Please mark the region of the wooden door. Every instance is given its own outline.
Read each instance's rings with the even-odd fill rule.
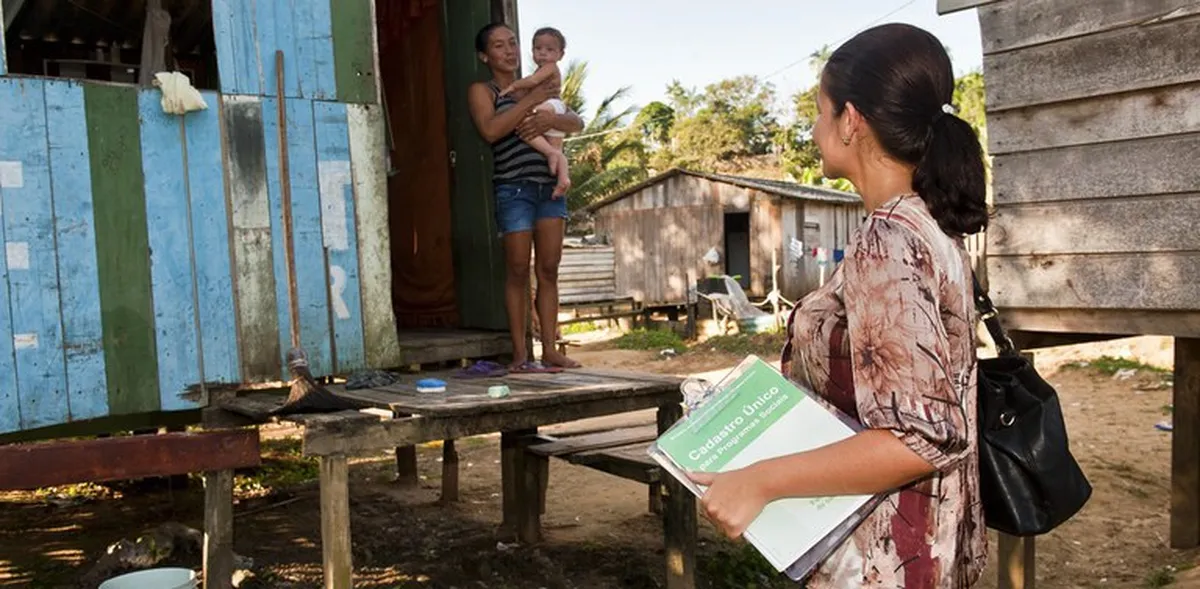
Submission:
[[[494,219],[494,203],[491,180],[492,158],[490,147],[479,135],[469,115],[466,97],[471,82],[488,80],[489,74],[477,56],[473,41],[477,31],[492,21],[494,8],[492,0],[444,0],[444,54],[451,175],[451,192],[452,230],[454,242],[454,264],[461,323],[462,327],[503,330],[507,328],[507,317],[504,307],[504,260],[502,246]]]
[[[445,69],[443,65],[443,0],[393,0],[378,3],[380,67],[391,142],[391,168],[388,181],[389,211],[393,273],[393,301],[398,326],[402,328],[458,326],[451,215],[451,172],[447,131]]]

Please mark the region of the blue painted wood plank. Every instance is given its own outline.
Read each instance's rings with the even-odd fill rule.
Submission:
[[[44,84],[42,80],[21,80],[0,78],[0,104],[6,105],[0,114],[0,161],[5,168],[0,184],[3,190],[5,253],[7,263],[12,332],[22,430],[68,422],[70,416],[63,349],[52,193],[51,189]]]
[[[321,100],[335,100],[337,96],[336,87],[336,73],[333,48],[331,3],[326,0],[293,0],[295,5],[295,21],[298,38],[298,59],[302,74],[301,89],[304,97]]]
[[[6,65],[7,61],[5,41],[6,36],[3,24],[4,22],[4,12],[2,2],[0,2],[0,76],[7,74]]]
[[[262,74],[257,47],[256,30],[256,14],[254,2],[246,0],[213,0],[212,6],[214,34],[218,55],[218,67],[223,92],[237,94],[260,94],[262,90]]]
[[[334,102],[319,102],[314,104],[316,127],[317,150],[323,244],[327,251],[330,301],[335,355],[335,370],[342,374],[365,368],[364,335],[355,212],[348,125],[346,104]]]
[[[278,27],[276,21],[279,17],[275,0],[255,0],[254,5],[256,22],[255,35],[258,62],[261,66],[262,77],[262,94],[269,96],[276,96],[276,79],[274,67],[275,52],[278,47],[276,41],[276,31]]]
[[[236,4],[233,24],[234,34],[234,58],[242,93],[247,94],[261,94],[263,90],[263,71],[257,46],[256,33],[257,23],[256,18],[255,3],[250,0],[238,0]]]
[[[100,291],[93,209],[91,174],[87,134],[79,131],[87,128],[83,86],[75,82],[58,80],[46,80],[45,87],[50,162],[61,295],[63,343],[71,420],[84,420],[108,415],[109,407],[101,316]]]
[[[293,242],[300,321],[300,341],[309,358],[313,375],[327,375],[332,373],[330,325],[326,273],[324,269],[321,224],[321,206],[319,193],[315,139],[313,102],[305,99],[286,100],[287,130],[294,238]]]
[[[212,0],[211,10],[212,16],[212,22],[221,90],[225,93],[235,94],[241,91],[235,59],[234,27],[233,23],[236,0]]]
[[[9,274],[6,255],[0,255],[0,433],[6,433],[20,430],[21,424],[20,402],[18,397],[16,368],[13,343],[12,320],[9,291]],[[4,227],[7,223],[4,208],[5,194],[17,180],[15,162],[0,161],[0,247],[5,243]],[[0,80],[0,96],[7,97],[12,91],[10,87],[16,80]],[[0,111],[0,124],[9,125],[13,113],[6,108]],[[4,136],[0,134],[0,141],[4,141]]]
[[[164,412],[195,407],[195,403],[180,397],[188,387],[200,382],[197,320],[188,236],[188,197],[184,174],[183,134],[180,118],[162,112],[160,93],[156,90],[143,90],[138,93],[138,105],[141,128],[140,132],[151,271],[156,355],[158,359],[159,399]]]
[[[291,346],[291,326],[289,314],[287,273],[282,223],[283,219],[281,198],[280,159],[278,113],[278,100],[265,97],[262,101],[262,122],[264,130],[264,147],[266,163],[267,190],[269,203],[272,267],[275,278],[276,306],[278,317],[278,327],[280,358],[281,366],[286,367],[286,355]]]
[[[275,50],[282,50],[285,58],[284,79],[284,91],[286,97],[300,97],[300,78],[303,73],[298,60],[295,25],[295,11],[292,0],[256,0],[257,22],[256,32],[258,43],[259,59],[262,67],[263,93],[267,96],[277,96],[275,62]]]
[[[226,204],[221,141],[220,96],[214,92],[201,92],[210,109],[189,113],[184,120],[186,143],[186,162],[192,225],[192,249],[203,368],[202,377],[206,383],[235,383],[240,381],[240,362],[237,339],[228,214]]]
[[[313,60],[313,68],[317,84],[314,97],[323,100],[337,100],[336,69],[332,29],[332,0],[313,0],[306,3],[313,8],[313,17],[311,21],[311,37],[314,45]],[[363,35],[369,35],[370,31],[364,31]]]

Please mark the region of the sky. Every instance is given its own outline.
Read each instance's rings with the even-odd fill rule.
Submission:
[[[975,9],[938,17],[934,0],[517,0],[522,49],[525,65],[531,64],[529,36],[540,26],[555,26],[568,38],[565,62],[575,59],[588,61],[589,75],[583,92],[591,105],[623,86],[631,86],[630,103],[638,106],[663,98],[666,85],[676,78],[685,86],[702,90],[707,84],[738,75],[751,74],[766,78],[775,85],[781,109],[795,92],[809,87],[816,81],[807,56],[827,43],[834,48],[864,28],[886,22],[905,22],[927,29],[948,46],[957,74],[981,68],[982,57],[980,35]]]

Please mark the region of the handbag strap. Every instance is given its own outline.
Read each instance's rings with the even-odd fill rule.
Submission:
[[[984,323],[996,346],[998,356],[1018,356],[1019,351],[1001,324],[998,316],[998,312],[985,289],[981,285],[976,275],[972,271],[972,277],[974,289],[974,296],[976,309]]]

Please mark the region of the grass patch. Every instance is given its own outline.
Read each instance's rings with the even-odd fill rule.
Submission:
[[[768,561],[752,546],[747,543],[735,544],[722,539],[714,547],[714,554],[705,555],[699,564],[701,578],[708,580],[712,587],[731,588],[780,589],[796,587],[795,583],[775,571]]]
[[[1145,582],[1145,587],[1156,589],[1167,587],[1175,581],[1176,568],[1168,565],[1153,571],[1147,578]]]
[[[251,497],[267,495],[274,491],[318,479],[320,466],[316,457],[303,457],[301,450],[301,440],[297,438],[280,438],[261,442],[262,466],[235,474],[234,487],[235,494],[240,497]]]
[[[679,335],[673,331],[637,329],[618,337],[613,343],[618,349],[629,350],[658,351],[669,348],[674,349],[676,353],[684,353],[687,349],[687,345]]]
[[[55,501],[78,502],[86,502],[104,499],[118,499],[122,497],[122,492],[109,486],[89,482],[42,488],[32,491],[32,497],[39,501],[51,502]]]
[[[703,347],[711,351],[724,353],[739,356],[756,355],[768,360],[772,360],[778,357],[782,350],[787,338],[785,331],[780,331],[749,334],[728,335],[712,337],[703,343]]]
[[[577,335],[590,333],[604,329],[600,322],[590,321],[586,322],[573,323],[561,326],[560,328],[562,336],[573,335]]]
[[[1170,371],[1162,368],[1149,365],[1134,360],[1109,356],[1102,356],[1098,358],[1090,361],[1073,363],[1075,364],[1070,365],[1076,368],[1092,368],[1106,375],[1111,376],[1122,370],[1135,370],[1155,374],[1165,375],[1170,374]]]

